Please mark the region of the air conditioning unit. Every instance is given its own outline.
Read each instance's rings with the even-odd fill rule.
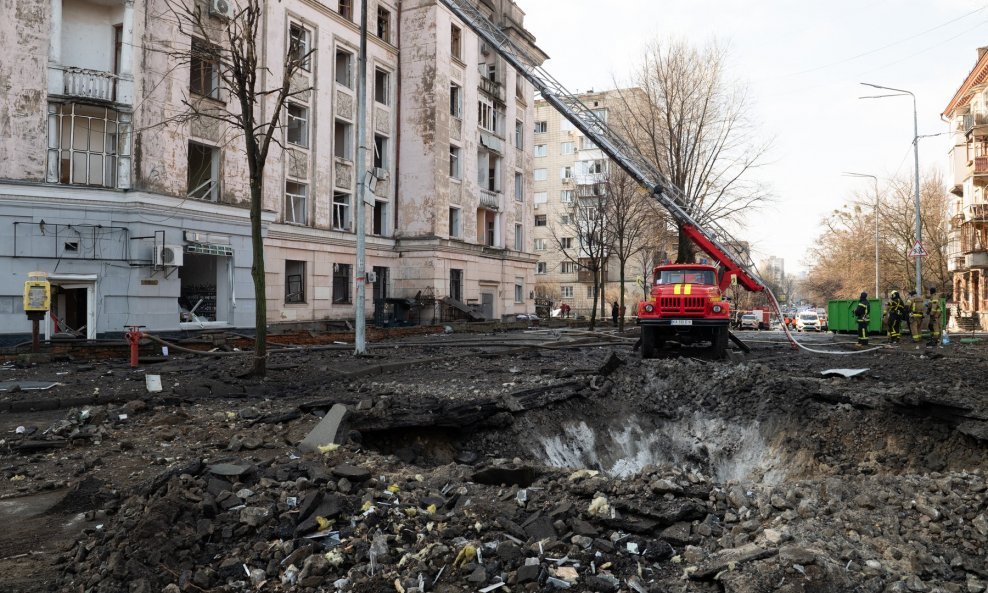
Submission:
[[[480,50],[481,54],[486,56],[490,54],[491,50],[490,46],[485,42],[482,42],[480,46]]]
[[[232,0],[209,0],[209,15],[225,19],[229,19],[233,17],[233,7]]]
[[[157,246],[154,258],[154,264],[157,266],[164,266],[179,267],[183,265],[183,259],[184,253],[182,245],[163,245]]]

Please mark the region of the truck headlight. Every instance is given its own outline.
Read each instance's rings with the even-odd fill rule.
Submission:
[[[644,305],[644,309],[647,313],[651,313],[655,310],[654,309],[653,305],[649,304]]]
[[[719,305],[714,305],[712,308],[712,309],[714,313],[719,313],[722,311],[722,307]]]

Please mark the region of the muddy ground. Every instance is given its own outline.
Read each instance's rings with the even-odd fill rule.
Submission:
[[[244,377],[249,356],[175,354],[132,371],[124,359],[60,360],[31,366],[5,365],[0,375],[0,592],[79,591],[495,591],[951,591],[981,593],[988,582],[986,344],[958,342],[936,350],[904,345],[844,356],[792,351],[779,332],[743,332],[753,351],[716,362],[691,349],[646,362],[638,360],[631,335],[545,329],[525,332],[416,336],[374,345],[368,356],[354,357],[349,346],[276,352],[265,380]],[[297,446],[335,403],[349,408],[337,445],[306,453]],[[847,336],[799,336],[814,349],[850,352]],[[832,368],[869,369],[854,378],[822,375]],[[160,375],[162,391],[148,392],[146,374]],[[32,381],[58,382],[49,390],[32,390]]]

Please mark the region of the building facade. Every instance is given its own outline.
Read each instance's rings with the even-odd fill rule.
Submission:
[[[224,87],[206,39],[178,27],[175,18],[147,18],[170,11],[166,0],[18,0],[17,17],[0,21],[3,49],[9,59],[0,62],[2,120],[0,187],[0,334],[24,334],[30,327],[20,306],[21,290],[29,272],[45,271],[53,286],[52,312],[43,324],[45,334],[67,333],[90,338],[120,332],[134,323],[157,331],[254,326],[254,291],[251,276],[248,170],[243,140],[229,124],[207,117],[188,117],[187,105],[224,110],[236,101]],[[366,158],[368,193],[366,199],[367,270],[377,273],[367,297],[456,296],[491,319],[529,311],[534,261],[525,232],[530,144],[511,142],[515,129],[531,132],[534,92],[435,1],[370,0],[368,36]],[[304,67],[292,79],[293,90],[267,161],[262,192],[268,323],[354,318],[357,85],[359,0],[263,2],[262,61],[272,81],[282,74],[287,51],[312,51]],[[534,47],[534,40],[523,28],[523,14],[511,1],[479,0],[496,21],[515,27],[512,33]],[[237,3],[208,0],[200,6],[208,27],[221,27]],[[452,80],[462,84],[462,115],[455,127],[450,113]],[[449,236],[451,205],[463,208],[459,235]],[[451,176],[451,147],[461,147],[460,180]],[[500,120],[473,112],[486,98]],[[270,115],[274,108],[267,96],[260,101],[260,113]],[[510,191],[521,174],[520,200]],[[454,56],[457,29],[461,56]]]
[[[957,314],[952,316],[952,322],[965,329],[988,327],[988,287],[986,283],[988,268],[988,197],[985,192],[988,181],[988,48],[980,48],[975,66],[962,83],[942,114],[948,124],[953,140],[950,155],[953,182],[951,188],[954,198],[948,247],[948,267],[953,279],[953,299],[957,304]]]

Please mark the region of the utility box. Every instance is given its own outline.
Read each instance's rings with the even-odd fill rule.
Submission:
[[[859,301],[855,300],[832,300],[828,302],[827,311],[827,321],[829,330],[836,333],[857,333],[858,329],[854,311]],[[881,299],[869,299],[869,318],[868,333],[881,333],[882,329],[883,311]]]

